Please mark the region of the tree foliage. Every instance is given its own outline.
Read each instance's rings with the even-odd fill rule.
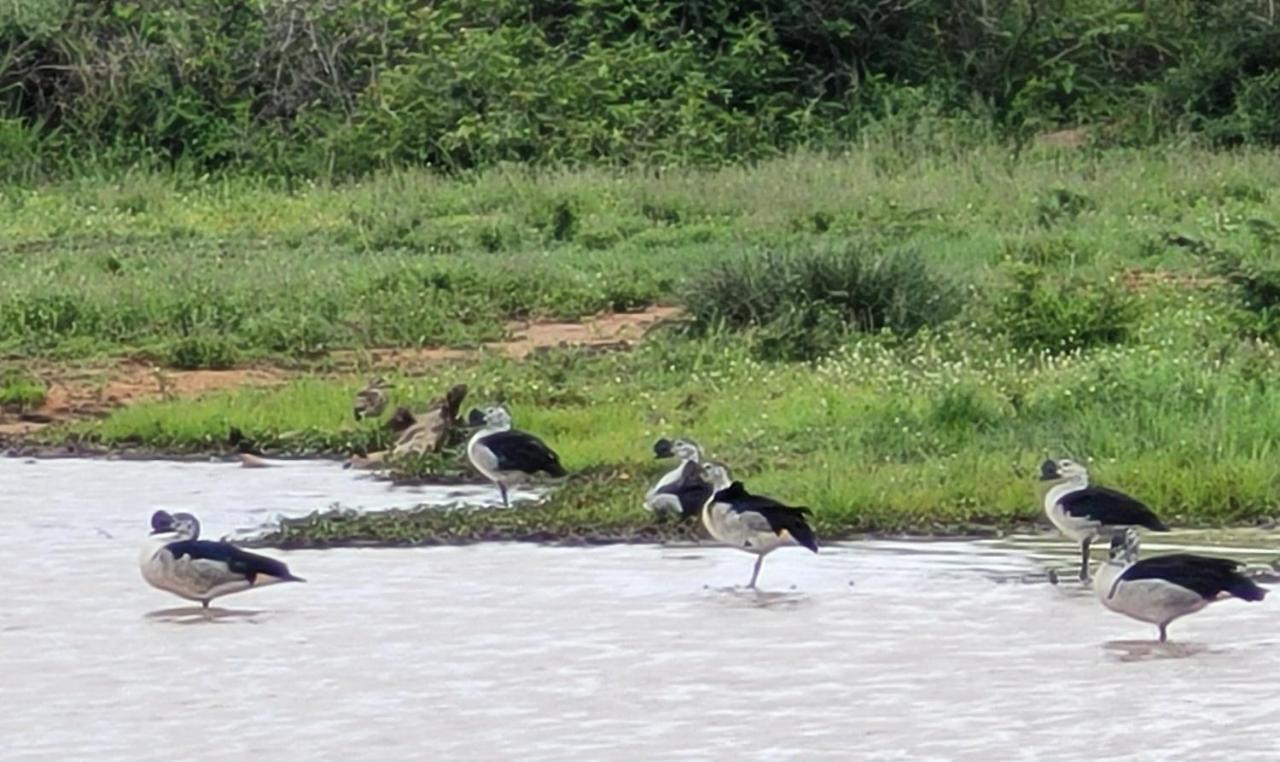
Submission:
[[[1103,139],[1145,142],[1188,129],[1220,144],[1280,142],[1280,27],[1270,0],[713,0],[634,3],[617,0],[493,0],[20,0],[0,6],[0,172],[10,176],[96,164],[182,163],[207,172],[232,167],[304,175],[357,174],[386,165],[428,165],[451,171],[506,161],[558,164],[588,162],[680,164],[750,160],[803,145],[835,145],[888,118],[978,121],[1015,137],[1063,126],[1107,125]]]

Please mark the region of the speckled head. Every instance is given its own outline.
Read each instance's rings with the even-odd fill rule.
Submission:
[[[173,530],[181,537],[185,539],[198,539],[200,534],[200,524],[197,518],[191,513],[173,513],[172,520]]]
[[[468,418],[469,425],[479,427],[481,426],[498,429],[510,428],[512,421],[510,413],[501,405],[488,406],[490,407],[472,409],[469,413]]]
[[[1088,481],[1088,472],[1085,466],[1068,459],[1055,460],[1047,459],[1042,464],[1039,480],[1049,482],[1057,482],[1075,480]]]
[[[668,458],[673,457],[697,463],[701,462],[701,450],[692,440],[684,439],[672,439],[663,438],[654,443],[655,458]]]
[[[1136,529],[1130,527],[1125,529],[1114,532],[1111,539],[1109,556],[1112,561],[1127,562],[1136,561],[1139,555],[1140,547],[1140,537]]]
[[[713,462],[708,462],[702,465],[702,473],[703,479],[713,487],[717,491],[722,490],[727,488],[733,483],[727,466],[721,463]]]

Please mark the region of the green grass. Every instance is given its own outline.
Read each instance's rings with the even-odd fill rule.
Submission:
[[[38,408],[46,400],[46,388],[40,380],[27,373],[15,370],[0,371],[0,408],[12,408],[20,411]]]
[[[501,168],[450,181],[421,171],[390,174],[349,185],[303,184],[286,190],[268,180],[136,174],[0,191],[0,353],[66,357],[142,352],[167,365],[210,368],[262,357],[317,357],[333,349],[374,346],[467,345],[501,336],[509,318],[567,318],[669,300],[705,268],[754,252],[840,248],[852,240],[884,250],[918,250],[937,271],[988,299],[1014,263],[1076,278],[1104,278],[1127,268],[1198,272],[1207,248],[1258,249],[1280,219],[1280,156],[1264,151],[1213,153],[1182,148],[1012,155],[1006,146],[916,153],[870,143],[833,156],[797,155],[746,168],[662,172],[585,170],[538,173]]]
[[[400,540],[565,536],[641,537],[655,531],[639,500],[661,468],[648,455],[657,436],[692,435],[757,490],[812,507],[824,534],[1018,524],[1038,517],[1033,473],[1045,456],[1067,456],[1092,463],[1095,478],[1146,499],[1169,523],[1207,526],[1257,521],[1280,515],[1278,297],[1280,154],[1167,150],[1013,154],[1000,147],[912,156],[870,145],[839,156],[798,155],[749,168],[652,174],[590,170],[544,174],[495,170],[453,182],[409,172],[342,187],[306,186],[289,193],[249,180],[186,181],[149,175],[4,192],[10,215],[0,215],[0,345],[19,355],[155,350],[171,364],[199,366],[385,344],[465,343],[500,335],[507,317],[575,315],[660,301],[676,293],[694,307],[695,331],[671,329],[635,352],[601,357],[561,350],[520,363],[490,358],[397,380],[397,403],[423,403],[459,381],[472,387],[470,403],[506,399],[520,424],[550,440],[576,475],[542,508],[526,512],[321,522],[305,536],[361,534]],[[47,436],[170,451],[219,451],[233,425],[271,453],[343,453],[384,447],[390,436],[375,424],[350,421],[350,398],[364,379],[315,377],[282,386],[134,406]],[[890,289],[894,305],[917,309],[920,297],[948,290],[956,306],[902,324],[875,319],[853,332],[866,290]],[[772,284],[763,261],[787,261],[790,268]],[[778,352],[781,342],[805,342],[804,352]],[[865,253],[868,269],[840,259]]]
[[[640,500],[663,466],[652,461],[650,445],[658,436],[691,435],[756,490],[815,508],[817,527],[829,537],[864,531],[948,531],[975,525],[1015,526],[1039,517],[1034,476],[1043,457],[1070,457],[1089,462],[1097,480],[1139,495],[1175,525],[1215,526],[1260,521],[1280,514],[1280,468],[1274,438],[1280,427],[1280,387],[1270,382],[1280,368],[1280,353],[1273,344],[1238,338],[1229,311],[1209,296],[1168,290],[1142,297],[1143,319],[1129,344],[1057,355],[1027,353],[1002,340],[963,330],[905,340],[864,336],[818,364],[763,363],[752,358],[747,334],[655,341],[632,353],[590,357],[563,351],[526,363],[495,360],[440,369],[437,375],[401,380],[396,402],[421,403],[459,380],[473,386],[468,405],[503,397],[520,425],[547,438],[576,476],[543,507],[518,517],[492,513],[369,519],[353,523],[327,519],[291,538],[347,538],[443,540],[494,537],[651,537],[655,529]],[[272,452],[300,452],[369,447],[382,436],[369,424],[348,422],[349,400],[359,381],[311,379],[277,389],[220,393],[192,403],[163,402],[129,408],[81,429],[79,434],[105,444],[145,442],[168,449],[207,448],[235,424]]]

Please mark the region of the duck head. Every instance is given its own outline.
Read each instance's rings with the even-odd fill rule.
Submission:
[[[1043,482],[1061,483],[1071,481],[1088,482],[1088,471],[1086,467],[1068,459],[1054,460],[1048,459],[1042,462],[1039,480]]]
[[[717,492],[726,489],[733,483],[727,467],[723,464],[715,462],[708,462],[702,465],[701,471],[703,479],[713,487]]]
[[[162,510],[156,510],[151,517],[151,534],[159,534],[168,533],[174,531],[174,520],[172,515],[166,511]]]
[[[198,539],[200,532],[200,523],[193,514],[179,512],[172,514],[163,510],[157,510],[151,517],[151,535],[172,534],[179,539]]]
[[[1136,529],[1130,527],[1125,529],[1114,532],[1111,539],[1109,557],[1112,562],[1127,564],[1133,563],[1138,559],[1140,547],[1140,537]]]
[[[181,537],[185,539],[198,539],[200,535],[200,524],[197,518],[191,513],[176,513],[172,515],[174,531]]]
[[[660,459],[673,457],[688,461],[700,462],[700,448],[690,440],[682,439],[672,439],[663,438],[656,441],[653,448],[656,458]]]
[[[482,408],[475,408],[470,411],[468,417],[468,425],[475,427],[482,427],[502,430],[509,429],[512,424],[511,414],[501,404]]]
[[[407,407],[399,406],[395,410],[385,423],[386,428],[395,432],[401,432],[413,426],[417,421],[416,417],[412,413]]]

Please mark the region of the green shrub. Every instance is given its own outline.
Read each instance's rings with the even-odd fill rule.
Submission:
[[[1036,208],[1038,223],[1044,227],[1051,227],[1061,221],[1069,221],[1074,219],[1084,212],[1097,210],[1097,203],[1084,194],[1065,188],[1056,188],[1037,201]]]
[[[0,408],[15,408],[20,411],[37,408],[43,404],[46,398],[46,387],[38,378],[17,370],[8,370],[0,374]]]
[[[346,176],[410,164],[455,172],[507,162],[557,165],[582,163],[705,164],[755,160],[805,145],[828,146],[862,136],[891,143],[911,162],[917,146],[939,146],[938,131],[1027,135],[1062,126],[1108,123],[1120,139],[1148,140],[1191,127],[1219,143],[1280,143],[1280,27],[1267,0],[1135,4],[1128,0],[1080,3],[982,2],[975,0],[854,0],[842,3],[797,3],[787,0],[540,3],[391,0],[165,0],[107,3],[96,0],[29,0],[0,4],[0,176],[25,179],[43,172],[73,173],[86,167],[185,166],[202,173],[233,169],[289,176]],[[384,244],[399,237],[394,226],[374,238]]]
[[[957,288],[932,270],[916,250],[908,249],[882,250],[868,243],[853,243],[840,248],[805,249],[797,251],[770,250],[717,261],[689,279],[682,300],[695,332],[706,333],[718,329],[756,329],[761,354],[768,359],[815,359],[843,343],[849,333],[888,330],[905,336],[948,319],[958,310]]]
[[[1210,268],[1213,272],[1226,280],[1236,289],[1242,304],[1249,314],[1244,327],[1245,333],[1264,336],[1274,336],[1280,333],[1280,260],[1268,247],[1255,256],[1247,256],[1236,253],[1219,251],[1212,254],[1213,260]]]
[[[198,332],[186,336],[171,343],[167,350],[165,359],[169,365],[175,368],[188,370],[207,369],[213,370],[232,368],[238,359],[238,352],[235,346],[229,339],[217,334],[205,332]]]
[[[1115,281],[1066,276],[1025,265],[1012,266],[1011,284],[997,295],[994,310],[998,329],[1007,335],[1015,346],[1026,349],[1056,353],[1094,346],[1124,342],[1136,322],[1138,310],[1134,298]]]

